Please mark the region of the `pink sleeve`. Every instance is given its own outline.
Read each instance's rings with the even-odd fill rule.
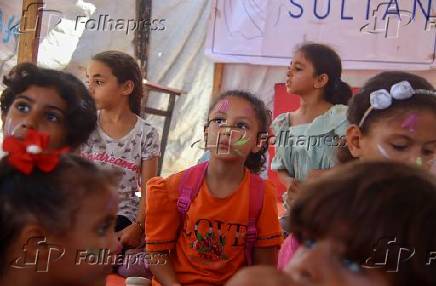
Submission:
[[[293,234],[290,234],[284,241],[280,249],[278,259],[278,269],[280,270],[284,270],[284,269],[292,258],[299,247],[300,245]]]

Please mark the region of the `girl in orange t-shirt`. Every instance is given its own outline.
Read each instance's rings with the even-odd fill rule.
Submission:
[[[154,275],[153,285],[222,285],[243,266],[247,264],[245,253],[246,235],[249,217],[251,172],[256,174],[260,172],[266,160],[267,144],[258,138],[267,133],[271,121],[270,115],[263,102],[249,93],[241,91],[228,91],[220,96],[210,109],[207,123],[205,127],[205,144],[211,155],[205,175],[196,197],[194,197],[184,218],[180,215],[177,205],[180,181],[184,173],[175,174],[165,179],[157,177],[147,181],[146,214],[146,247],[148,252],[169,254],[166,263],[151,265],[151,269]],[[263,182],[263,201],[256,222],[257,233],[253,253],[253,264],[277,265],[277,252],[282,240],[278,219],[275,190],[270,182]]]

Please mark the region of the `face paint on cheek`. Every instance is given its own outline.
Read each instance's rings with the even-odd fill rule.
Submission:
[[[416,160],[416,165],[420,167],[422,167],[423,163],[422,162],[422,158],[421,157],[417,157]]]
[[[246,138],[242,138],[240,139],[233,144],[235,146],[242,146],[246,144],[246,143],[250,141]]]
[[[8,136],[13,136],[18,128],[23,124],[20,122],[14,126],[13,126],[12,122],[12,118],[8,118],[5,123],[4,129],[6,133],[5,135]]]
[[[219,113],[220,112],[226,113],[228,110],[230,106],[230,104],[229,100],[225,99],[223,100],[222,100],[217,104],[216,109]]]
[[[390,157],[387,153],[385,149],[380,145],[377,145],[377,148],[380,153],[384,158],[389,159],[390,159]]]
[[[239,150],[235,149],[234,152],[238,155],[242,157],[244,156]]]
[[[415,132],[415,128],[417,123],[417,117],[416,113],[413,113],[408,116],[407,117],[403,122],[401,126],[404,129],[408,129],[410,133],[411,132]]]

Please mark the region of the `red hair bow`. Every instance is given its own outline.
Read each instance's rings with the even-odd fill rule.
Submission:
[[[69,151],[69,147],[47,152],[47,148],[49,143],[49,134],[40,133],[34,130],[28,130],[25,138],[23,141],[12,136],[5,138],[3,142],[3,150],[9,153],[8,158],[10,165],[27,175],[32,173],[34,166],[44,172],[50,172],[56,167],[60,159],[60,155]]]

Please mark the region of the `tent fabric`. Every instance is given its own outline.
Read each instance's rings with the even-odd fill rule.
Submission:
[[[163,19],[165,30],[152,31],[150,38],[148,72],[147,79],[162,85],[184,90],[184,94],[177,98],[171,125],[165,156],[162,175],[165,176],[193,165],[203,153],[200,144],[190,147],[196,141],[202,139],[203,125],[206,120],[208,107],[212,90],[214,63],[206,57],[204,51],[208,37],[208,27],[210,19],[212,0],[191,1],[177,0],[153,1],[152,12],[152,19]],[[114,19],[134,19],[135,0],[112,1],[102,0],[46,0],[44,9],[60,11],[60,13],[46,12],[44,14],[38,58],[38,65],[70,71],[80,78],[85,79],[86,65],[92,55],[104,50],[117,49],[133,55],[134,49],[133,42],[134,32],[98,30],[88,28],[82,23],[89,19],[98,19],[100,15],[108,15]],[[287,68],[241,64],[225,64],[223,76],[222,89],[247,89],[265,101],[268,107],[272,110],[274,94],[274,85],[285,80]],[[376,71],[345,71],[342,79],[357,87],[362,85],[366,79],[378,72]],[[0,45],[0,75],[11,68],[16,63],[16,51],[7,50],[5,45]],[[149,93],[148,106],[165,109],[167,104],[167,96],[154,93]],[[1,1],[0,9],[16,11],[7,15],[21,15],[20,1]],[[163,119],[149,115],[146,120],[159,129],[162,135]],[[436,70],[418,72],[436,85]],[[2,37],[5,37],[5,17],[4,13]],[[12,58],[5,62],[7,56]],[[15,3],[12,9],[11,3]]]

